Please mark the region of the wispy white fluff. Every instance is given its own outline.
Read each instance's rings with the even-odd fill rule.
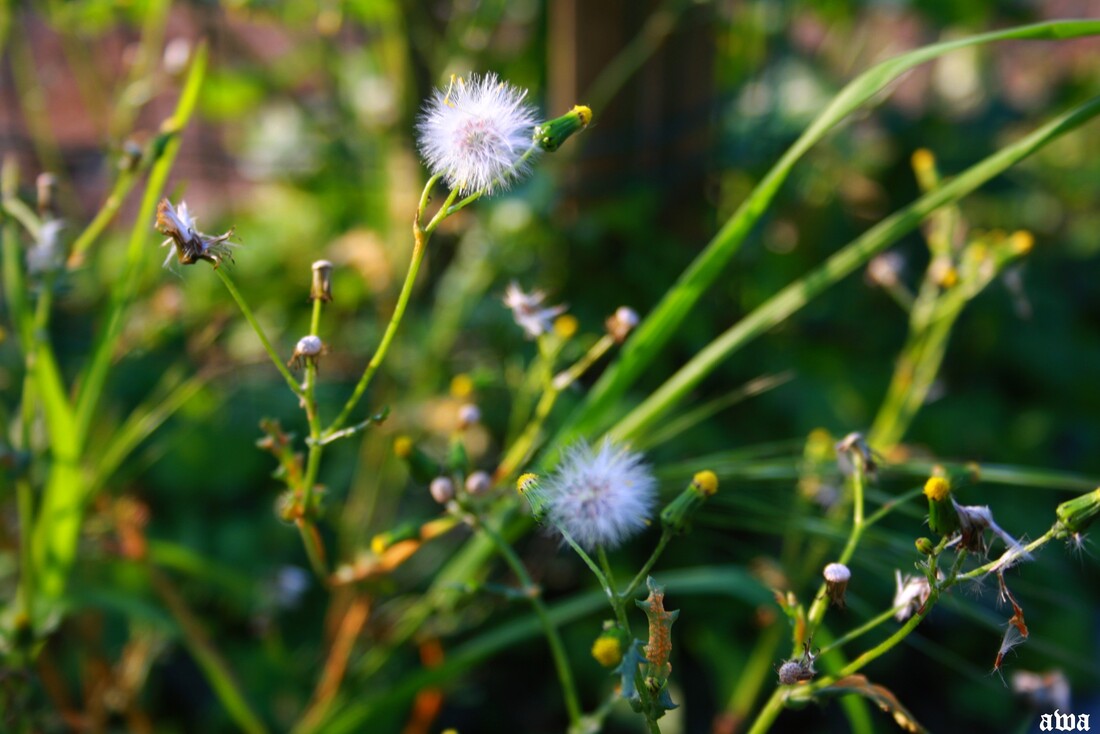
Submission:
[[[527,92],[501,80],[493,73],[483,75],[471,74],[468,79],[454,78],[447,87],[436,90],[432,98],[425,106],[417,125],[421,155],[434,175],[443,175],[449,187],[465,195],[481,191],[491,194],[495,188],[507,188],[513,179],[525,173],[520,159],[532,146],[533,129],[538,121],[535,110],[526,101]]]
[[[533,291],[529,294],[524,292],[514,280],[507,287],[503,301],[505,306],[511,310],[516,324],[522,327],[528,339],[534,339],[550,330],[554,319],[566,310],[566,306],[562,305],[544,308],[542,306],[546,294],[538,290]]]
[[[568,448],[558,468],[545,484],[549,502],[549,516],[552,524],[567,533],[579,544],[589,551],[597,547],[614,548],[631,536],[645,528],[656,502],[656,482],[642,455],[605,439],[596,448],[582,441]]]

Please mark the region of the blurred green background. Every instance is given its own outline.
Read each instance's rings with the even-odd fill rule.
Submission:
[[[105,198],[127,146],[147,141],[173,107],[188,57],[201,37],[210,43],[211,67],[166,194],[186,199],[204,232],[235,227],[241,243],[231,272],[283,354],[309,329],[309,263],[324,256],[338,265],[322,334],[331,351],[321,366],[321,404],[339,405],[379,339],[410,253],[409,223],[424,179],[412,133],[420,102],[452,73],[492,70],[523,88],[549,118],[580,102],[594,108],[594,123],[524,183],[449,220],[434,240],[409,314],[367,407],[393,410],[385,426],[331,451],[323,468],[331,549],[348,560],[403,517],[425,518],[438,511],[389,450],[394,436],[407,432],[439,452],[458,404],[448,390],[455,374],[471,374],[486,426],[471,448],[480,467],[494,467],[508,421],[510,392],[534,351],[499,301],[510,279],[567,304],[589,336],[619,304],[646,313],[797,135],[843,84],[875,62],[923,44],[1020,23],[1096,14],[1089,0],[993,2],[550,1],[47,3],[12,8],[0,79],[0,147],[20,160],[26,191],[42,169],[57,173],[68,236],[80,231]],[[42,731],[73,727],[72,714],[90,731],[231,731],[232,726],[179,641],[177,628],[144,579],[115,554],[107,520],[123,495],[147,507],[153,559],[165,566],[271,726],[285,731],[309,702],[340,607],[312,582],[296,595],[306,563],[297,534],[277,519],[273,461],[254,446],[264,416],[302,435],[303,417],[219,282],[203,267],[164,271],[150,221],[149,255],[96,441],[105,439],[169,369],[208,374],[209,384],[128,460],[94,508],[72,591],[74,613],[53,636],[35,684],[7,689],[8,712],[31,712]],[[962,202],[971,230],[1028,230],[1036,236],[1033,253],[971,304],[958,323],[933,394],[904,439],[912,455],[1038,467],[1100,478],[1100,260],[1100,136],[1094,123],[1063,139]],[[919,147],[932,150],[945,176],[963,169],[1097,90],[1098,41],[1003,43],[957,52],[912,72],[808,154],[726,272],[629,397],[637,402],[726,327],[918,193],[909,158]],[[839,436],[870,426],[906,334],[906,316],[883,290],[852,276],[726,364],[696,391],[699,404],[760,375],[791,372],[791,380],[657,447],[649,455],[673,492],[684,485],[693,457],[778,441],[779,477],[726,481],[720,501],[687,539],[675,542],[657,569],[746,564],[776,554],[804,437],[819,426]],[[1007,614],[990,587],[949,598],[903,647],[870,669],[933,731],[1015,731],[1031,715],[991,668]],[[1012,575],[1033,634],[1006,669],[1064,670],[1074,687],[1074,711],[1100,717],[1100,575],[1090,545],[1078,556],[1052,545]],[[679,609],[673,675],[681,731],[711,731],[761,630],[761,609],[743,599],[669,594]],[[422,731],[563,731],[565,720],[545,644],[534,637],[447,682],[442,711]],[[137,203],[136,193],[86,266],[66,277],[53,324],[62,368],[74,373],[91,346]],[[894,568],[910,570],[923,517],[916,503],[868,538],[856,561],[850,609],[834,626],[842,632],[890,604]],[[420,664],[412,647],[368,681],[358,663],[458,541],[448,538],[396,575],[359,641],[343,692],[349,700],[395,684]],[[991,506],[1006,531],[1034,537],[1046,530],[1066,492],[978,485],[963,500]],[[446,650],[528,610],[482,593],[432,624]],[[551,600],[593,587],[581,566],[537,534],[518,544]],[[587,707],[596,706],[611,684],[586,654],[601,617],[592,614],[564,630]],[[847,725],[836,705],[783,716],[776,731],[844,731]],[[130,708],[113,709],[106,696],[128,654],[143,664]],[[927,265],[927,247],[916,232],[893,248],[911,286]],[[18,352],[7,339],[0,346],[0,382],[6,407],[14,407]],[[399,731],[416,718],[399,705],[382,711],[366,731]],[[5,514],[3,589],[14,589],[15,518]],[[625,572],[645,559],[651,537],[618,554]],[[921,484],[886,474],[880,489],[892,495]],[[638,730],[625,715],[611,719],[608,731]],[[875,712],[875,730],[891,731],[889,717]]]

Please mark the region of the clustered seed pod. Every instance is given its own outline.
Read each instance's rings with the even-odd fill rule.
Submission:
[[[333,269],[333,264],[327,260],[318,260],[312,264],[312,280],[310,296],[311,300],[321,300],[327,302],[332,301],[332,288],[331,277]]]
[[[826,591],[831,603],[841,608],[845,608],[845,594],[851,575],[851,571],[846,565],[834,562],[825,566],[823,573],[826,583]]]

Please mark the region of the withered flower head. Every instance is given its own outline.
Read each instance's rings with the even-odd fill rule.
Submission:
[[[164,263],[166,268],[174,251],[181,265],[191,265],[201,260],[205,260],[213,264],[216,269],[224,260],[232,261],[229,239],[233,236],[233,229],[216,237],[196,231],[196,220],[191,217],[186,202],[181,201],[180,205],[174,210],[170,201],[166,197],[158,204],[155,229],[169,238],[161,245],[172,248]]]

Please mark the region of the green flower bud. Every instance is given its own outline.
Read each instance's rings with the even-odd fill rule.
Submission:
[[[717,492],[718,482],[716,475],[710,471],[703,471],[696,474],[690,484],[673,500],[663,509],[660,516],[663,528],[677,534],[683,533],[688,527],[691,519],[708,497]]]
[[[959,519],[951,497],[951,484],[946,478],[935,476],[928,479],[923,490],[929,502],[929,526],[931,530],[941,536],[947,536],[959,529]]]
[[[923,555],[932,555],[936,546],[928,537],[920,537],[915,542],[916,549]]]
[[[531,508],[533,519],[541,523],[547,514],[549,502],[545,492],[540,488],[538,475],[531,473],[526,473],[519,477],[516,484],[517,492],[528,500]]]
[[[1086,494],[1062,503],[1055,509],[1058,520],[1058,527],[1055,533],[1056,537],[1063,538],[1070,535],[1084,532],[1092,523],[1100,512],[1100,488]]]
[[[572,135],[586,128],[592,117],[591,109],[582,105],[576,105],[567,114],[536,126],[534,133],[534,140],[539,147],[548,152],[554,152]]]

